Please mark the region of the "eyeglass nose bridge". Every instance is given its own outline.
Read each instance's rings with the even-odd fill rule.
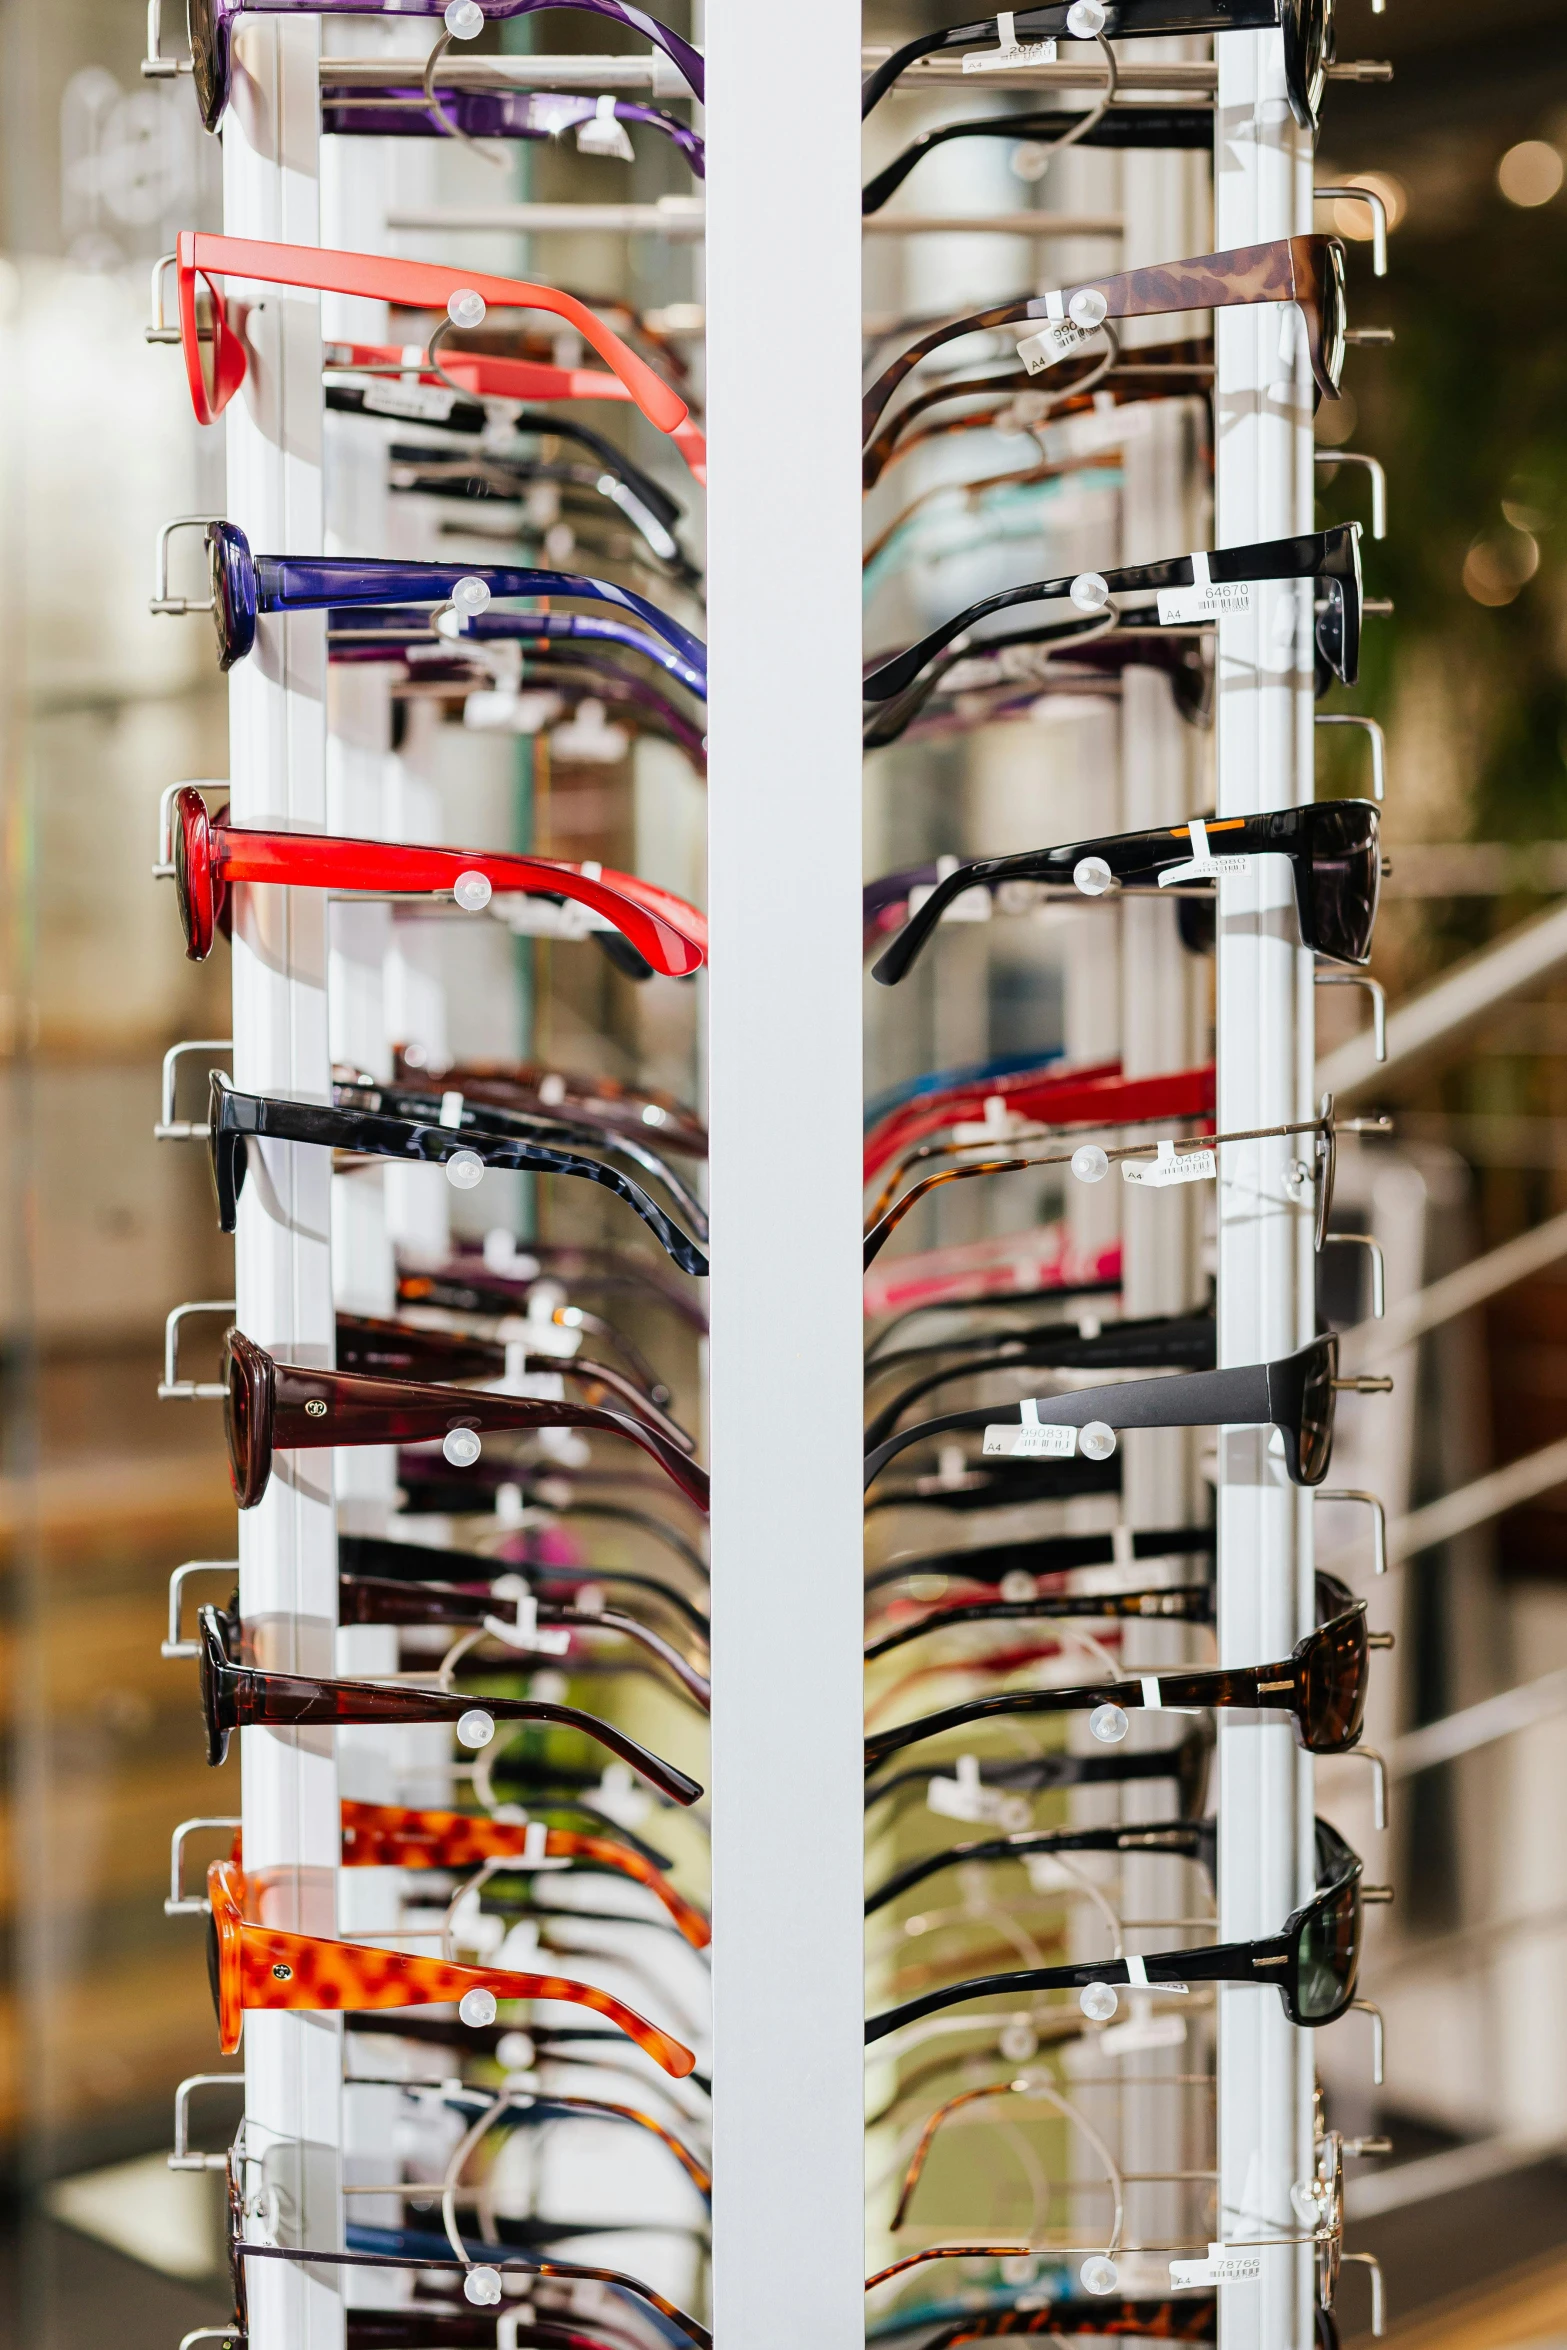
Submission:
[[[197,1831],[238,1830],[242,1825],[241,1819],[231,1817],[203,1817],[189,1819],[178,1824],[172,1832],[170,1860],[170,1892],[163,1905],[165,1915],[210,1914],[210,1903],[205,1896],[187,1893],[184,1883],[184,1849],[188,1838]],[[201,2076],[208,2079],[226,2079],[231,2076]]]
[[[193,2153],[189,2149],[190,2103],[194,2091],[212,2087],[229,2087],[244,2092],[245,2080],[243,2073],[189,2075],[177,2085],[174,2102],[174,2148],[167,2160],[169,2168],[174,2170],[227,2171],[229,2155]],[[225,2339],[232,2337],[233,2329],[199,2329],[200,2338]]]
[[[196,1039],[182,1041],[167,1050],[163,1058],[160,1110],[160,1117],[154,1128],[154,1140],[210,1140],[211,1129],[209,1123],[178,1120],[175,1115],[179,1064],[182,1057],[195,1053],[233,1053],[233,1040]],[[204,1310],[184,1307],[181,1311]]]
[[[185,1583],[193,1576],[199,1574],[222,1574],[232,1579],[238,1575],[238,1561],[194,1560],[183,1563],[172,1571],[169,1584],[169,1605],[168,1636],[161,1645],[160,1654],[166,1660],[194,1658],[200,1654],[200,1642],[184,1638],[182,1628],[182,1605]]]
[[[188,1301],[171,1310],[165,1321],[164,1375],[157,1389],[158,1400],[225,1400],[228,1392],[226,1382],[195,1382],[180,1379],[178,1363],[180,1335],[185,1319],[198,1315],[221,1315],[229,1318],[237,1312],[237,1301]]]
[[[177,517],[162,525],[158,531],[155,564],[155,592],[148,608],[154,616],[183,616],[214,611],[214,599],[210,597],[203,601],[169,597],[168,590],[169,548],[172,537],[181,530],[200,529],[205,533],[213,523],[226,519],[220,515],[196,515]]]

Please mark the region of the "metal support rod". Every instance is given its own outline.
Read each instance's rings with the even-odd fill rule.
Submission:
[[[320,301],[263,287],[247,314],[247,382],[227,411],[228,510],[256,546],[307,555],[323,550]],[[276,2215],[276,2242],[327,2249],[340,2247],[341,2026],[333,2014],[253,2012],[245,2020],[246,2144]],[[236,68],[247,101],[231,107],[224,126],[224,225],[229,234],[305,245],[319,242],[318,18],[262,14],[235,26]],[[325,902],[320,893],[245,885],[235,890],[232,973],[235,1082],[248,1089],[330,1102]],[[252,1148],[236,1233],[237,1323],[282,1360],[330,1366],[335,1342],[330,1260],[329,1153],[268,1142]],[[235,821],[317,831],[326,828],[324,615],[262,617],[255,651],[230,676],[230,770]],[[330,1673],[338,1602],[331,1452],[281,1454],[263,1500],[239,1519],[240,1599],[246,1623],[265,1627],[267,1662],[284,1671]],[[252,1728],[241,1732],[245,1867],[269,1872],[266,1922],[319,1935],[333,1933],[339,1842],[334,1734]],[[342,2272],[271,2260],[250,2264],[250,2350],[342,2350]]]
[[[1279,1125],[1310,1113],[1314,990],[1311,958],[1297,947],[1282,861],[1261,859],[1225,886],[1219,909],[1217,1027],[1219,1129]],[[1302,532],[1312,525],[1311,402],[1300,319],[1290,306],[1216,312],[1217,544],[1228,545]],[[1268,1991],[1229,1986],[1219,1992],[1220,2238],[1294,2234],[1291,2188],[1310,2171],[1311,2052]],[[1259,592],[1251,611],[1220,622],[1217,708],[1219,813],[1229,816],[1303,802],[1312,796],[1311,607],[1292,584]],[[1292,1487],[1267,1432],[1233,1429],[1220,1433],[1218,1634],[1222,1662],[1241,1665],[1286,1652],[1310,1622],[1312,1547],[1309,1499]],[[1230,1155],[1219,1190],[1218,1301],[1220,1364],[1263,1361],[1303,1344],[1313,1329],[1311,1218],[1288,1188],[1290,1146],[1263,1140]],[[1286,1728],[1220,1718],[1219,1876],[1220,1940],[1274,1933],[1311,1885],[1311,1767]],[[1219,43],[1215,247],[1241,247],[1311,228],[1310,153],[1285,104],[1281,36],[1233,33]],[[1310,2256],[1283,2244],[1263,2256],[1257,2278],[1220,2285],[1220,2350],[1300,2350],[1312,2340]]]
[[[837,0],[795,0],[789,38],[812,63],[809,172],[778,90],[777,23],[757,8],[715,8],[709,42],[708,434],[709,440],[711,1082],[712,1811],[714,1930],[714,2335],[739,2350],[860,2350],[864,2329],[863,2037],[862,1610],[861,1004],[860,493],[859,45],[856,22]],[[778,1101],[811,1100],[813,1177],[804,1197],[776,1134]],[[800,372],[758,366],[784,319],[810,319],[810,365]],[[775,645],[786,638],[809,691],[778,696]],[[808,1689],[812,1735],[802,1744],[779,1691]]]

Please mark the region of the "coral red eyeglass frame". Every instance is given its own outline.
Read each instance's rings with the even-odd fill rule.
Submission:
[[[655,427],[671,435],[688,419],[688,405],[587,306],[568,293],[544,285],[405,259],[183,231],[178,236],[176,254],[180,338],[197,422],[212,424],[242,385],[248,364],[244,343],[228,316],[220,282],[225,276],[393,302],[405,307],[445,313],[453,296],[476,293],[487,307],[535,309],[554,313],[579,330]]]
[[[654,1894],[687,1942],[701,1950],[712,1941],[708,1917],[671,1887],[663,1871],[642,1853],[615,1839],[552,1827],[541,1821],[511,1822],[461,1812],[380,1805],[342,1800],[342,1865],[459,1870],[512,1859],[525,1867],[544,1860],[578,1859],[600,1865],[638,1882]]]
[[[607,918],[657,972],[684,978],[702,967],[708,950],[706,917],[685,901],[634,876],[534,857],[232,826],[223,811],[213,818],[197,789],[186,785],[174,796],[171,831],[172,865],[188,959],[201,962],[210,952],[231,884],[236,882],[375,894],[451,895],[469,911],[480,911],[493,892],[547,894],[579,902]]]
[[[233,1860],[219,1860],[209,1866],[209,1973],[224,2055],[238,2051],[246,2010],[364,2011],[461,2002],[472,1991],[488,1992],[497,2000],[552,2000],[587,2008],[606,2017],[672,2077],[683,2078],[695,2069],[695,2054],[604,1989],[565,1978],[472,1967],[381,1948],[285,1931],[252,1922],[245,1914],[246,1877]]]

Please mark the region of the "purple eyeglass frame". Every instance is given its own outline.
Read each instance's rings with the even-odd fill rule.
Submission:
[[[550,139],[596,118],[600,102],[592,97],[569,93],[440,89],[432,106],[421,87],[412,81],[407,88],[370,95],[327,87],[322,92],[322,130],[327,135],[378,136],[457,135],[466,139]],[[705,179],[705,143],[701,135],[661,108],[619,98],[613,101],[614,118],[621,123],[646,125],[663,133],[682,152],[695,177]]]
[[[231,89],[233,20],[242,13],[290,13],[377,15],[390,12],[374,0],[188,0],[188,26],[197,98],[205,128],[215,131],[228,105]],[[699,101],[705,100],[705,72],[703,56],[686,40],[627,0],[479,0],[486,18],[505,19],[534,13],[546,7],[567,7],[604,17],[643,34],[671,60]],[[396,14],[440,17],[444,12],[444,0],[402,0]]]
[[[589,641],[622,648],[646,657],[700,700],[707,700],[706,670],[694,667],[668,646],[623,622],[593,614],[487,612],[463,617],[460,630],[450,641],[455,652],[466,643],[518,639]],[[387,645],[394,653],[410,643],[429,643],[429,621],[427,611],[390,608],[384,616]],[[328,630],[353,627],[353,610],[330,611]]]

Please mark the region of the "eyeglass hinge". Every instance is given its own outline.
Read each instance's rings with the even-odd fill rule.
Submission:
[[[157,1391],[159,1400],[224,1400],[228,1392],[225,1382],[199,1383],[180,1379],[178,1367],[180,1332],[185,1318],[196,1315],[216,1314],[231,1316],[238,1310],[236,1301],[189,1301],[171,1310],[165,1322],[164,1374]]]
[[[233,1040],[196,1039],[183,1041],[168,1049],[163,1058],[160,1115],[153,1131],[155,1140],[210,1140],[210,1125],[177,1120],[175,1115],[179,1061],[184,1055],[199,1052],[233,1053]]]

